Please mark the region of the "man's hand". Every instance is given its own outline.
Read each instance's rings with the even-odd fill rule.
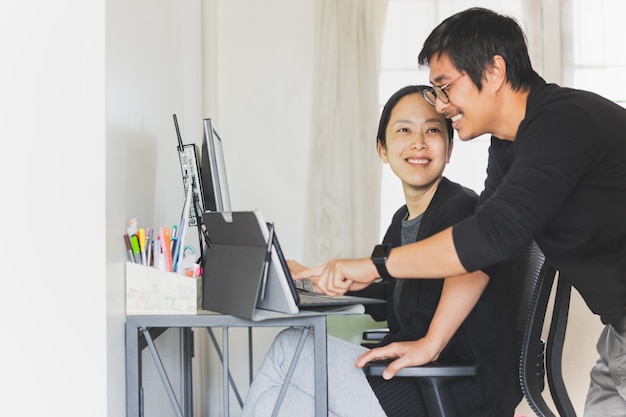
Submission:
[[[292,275],[294,275],[304,270],[308,269],[309,268],[305,266],[294,260],[287,260],[287,265]],[[294,280],[296,277],[294,276]]]
[[[294,277],[295,279],[319,277],[315,285],[324,293],[333,296],[345,294],[349,290],[354,291],[362,289],[366,287],[378,277],[377,271],[370,258],[364,258],[362,259],[333,259],[323,265],[300,272]]]
[[[432,362],[438,358],[442,348],[439,343],[429,341],[426,337],[415,341],[399,342],[395,342],[383,347],[373,349],[361,355],[357,360],[355,364],[357,367],[362,368],[368,363],[374,360],[398,358],[390,363],[383,373],[383,378],[388,380],[394,377],[399,370],[406,367],[423,365]]]

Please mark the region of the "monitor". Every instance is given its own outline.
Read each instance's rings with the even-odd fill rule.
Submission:
[[[231,211],[229,192],[226,175],[225,164],[222,145],[222,141],[215,128],[210,118],[204,119],[204,131],[201,155],[200,173],[201,173],[203,196],[203,204],[204,210],[210,211],[227,212]]]
[[[183,144],[182,138],[180,131],[176,114],[174,114],[173,118],[177,136],[178,144],[177,148],[181,170],[184,188],[184,195],[188,197],[188,191],[192,190],[193,199],[193,203],[189,204],[188,221],[188,226],[198,226],[198,223],[202,220],[200,215],[204,212],[203,204],[204,202],[204,193],[202,189],[202,183],[200,175],[199,161],[196,144]],[[184,212],[181,217],[185,216]]]

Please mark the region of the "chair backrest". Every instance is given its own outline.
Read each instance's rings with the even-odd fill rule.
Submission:
[[[564,384],[561,373],[561,359],[569,306],[570,285],[559,279],[555,300],[550,332],[547,343],[548,359],[544,360],[544,349],[545,343],[542,339],[542,332],[551,291],[557,274],[556,269],[547,263],[543,254],[534,242],[513,260],[513,273],[514,285],[518,285],[521,296],[515,331],[520,350],[519,375],[521,389],[531,409],[540,417],[556,417],[541,395],[544,388],[544,367],[547,362],[547,373],[552,397],[559,412],[562,417],[576,417]]]
[[[550,329],[548,337],[547,356],[546,360],[548,381],[553,400],[557,409],[562,417],[577,417],[563,381],[561,362],[570,302],[571,290],[571,284],[559,277],[557,285]]]

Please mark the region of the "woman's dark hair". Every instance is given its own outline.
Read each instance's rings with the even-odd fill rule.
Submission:
[[[492,63],[494,55],[499,55],[503,57],[506,63],[506,77],[514,91],[528,90],[533,83],[540,79],[539,75],[533,70],[528,53],[526,38],[523,31],[514,19],[483,8],[470,8],[446,19],[433,30],[425,41],[422,49],[418,56],[418,64],[423,65],[428,65],[428,61],[443,54],[447,55],[458,70],[468,74],[480,92],[482,88],[482,78],[484,70]]]
[[[388,100],[384,106],[381,114],[379,124],[377,136],[377,144],[379,143],[384,147],[386,147],[386,131],[391,115],[392,111],[400,100],[407,95],[418,94],[422,97],[424,90],[432,88],[430,86],[422,85],[410,85],[402,88],[393,94]],[[445,119],[449,142],[453,140],[453,129],[451,120]]]

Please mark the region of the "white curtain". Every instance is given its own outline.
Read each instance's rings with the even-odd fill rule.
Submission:
[[[381,47],[386,15],[387,0],[318,0],[315,7],[313,105],[308,201],[305,217],[306,221],[305,261],[310,264],[317,264],[334,257],[368,256],[373,246],[379,239],[379,225],[381,166],[376,149],[376,132],[379,114],[378,93]]]
[[[623,51],[626,40],[626,32],[623,28],[623,19],[626,12],[626,3],[621,0],[596,0],[592,2],[584,0],[564,0],[562,6],[562,17],[563,85],[593,91],[626,107],[626,85],[623,81],[626,71],[626,55]]]

